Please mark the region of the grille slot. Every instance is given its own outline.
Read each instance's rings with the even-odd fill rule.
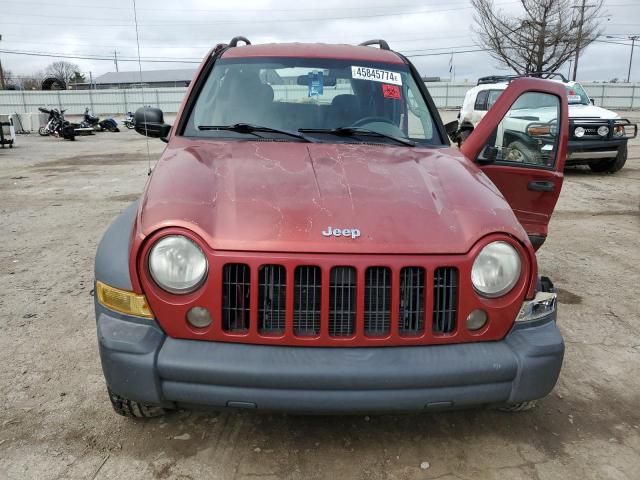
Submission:
[[[250,305],[250,269],[248,265],[244,264],[226,264],[223,270],[223,295],[222,318],[223,330],[236,333],[248,331],[249,327]]]
[[[399,330],[400,334],[410,335],[421,333],[424,329],[425,301],[425,270],[420,267],[406,267],[401,270],[400,277],[400,300],[399,323]]]
[[[356,313],[356,270],[352,267],[335,267],[331,269],[330,276],[329,320],[329,336],[350,336],[354,333],[354,329]]]
[[[383,267],[371,267],[366,269],[365,279],[364,328],[365,334],[369,336],[384,336],[390,333],[391,303],[391,272],[389,268]]]
[[[453,332],[456,327],[458,292],[458,270],[452,267],[440,267],[435,270],[434,275],[434,288],[433,295],[434,299],[433,320],[433,333],[446,334]]]
[[[271,334],[284,333],[285,326],[286,304],[286,271],[284,267],[280,265],[262,265],[259,270],[258,328],[260,333]]]
[[[300,336],[315,336],[320,334],[321,310],[321,271],[319,267],[315,266],[299,266],[295,269],[294,292],[294,334]]]

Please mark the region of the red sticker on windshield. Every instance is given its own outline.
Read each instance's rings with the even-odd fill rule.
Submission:
[[[400,89],[398,85],[393,85],[383,84],[382,87],[383,92],[383,96],[386,98],[399,100],[401,97]]]

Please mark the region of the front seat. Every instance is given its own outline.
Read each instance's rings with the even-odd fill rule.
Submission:
[[[360,106],[357,97],[352,94],[342,94],[334,97],[331,103],[326,128],[348,127],[361,118]]]

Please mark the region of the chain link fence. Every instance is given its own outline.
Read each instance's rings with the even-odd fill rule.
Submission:
[[[96,115],[112,115],[123,114],[145,105],[159,107],[166,113],[176,113],[186,92],[186,87],[168,87],[162,88],[61,91],[0,91],[0,114],[22,114],[36,112],[38,107],[65,109],[67,115],[81,115],[87,107]],[[597,106],[617,110],[629,110],[640,108],[640,84],[582,83],[585,89]],[[475,85],[468,83],[429,82],[426,85],[439,109],[456,109],[460,107],[467,91]],[[302,91],[300,99],[307,96]]]

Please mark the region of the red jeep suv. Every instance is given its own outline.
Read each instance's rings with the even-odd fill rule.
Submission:
[[[453,147],[433,101],[412,64],[380,39],[359,46],[297,43],[254,45],[241,36],[216,47],[204,59],[172,126],[165,124],[160,109],[146,107],[136,113],[136,131],[168,143],[140,198],[109,226],[98,248],[95,262],[97,331],[102,365],[113,407],[122,415],[146,417],[184,406],[224,407],[307,413],[400,412],[487,405],[520,410],[552,391],[563,361],[564,344],[556,324],[556,297],[550,280],[538,276],[535,250],[545,239],[549,220],[560,192],[567,145],[567,100],[563,85],[534,78],[515,79],[460,148]],[[505,122],[518,122],[538,143],[540,162],[513,161],[501,139]]]

